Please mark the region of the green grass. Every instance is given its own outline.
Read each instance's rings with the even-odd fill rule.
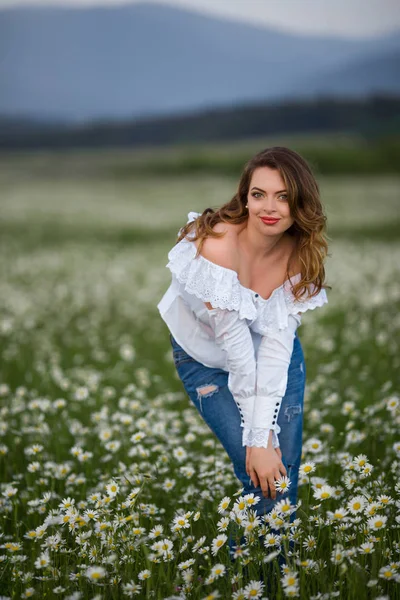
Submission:
[[[213,556],[212,541],[224,531],[217,505],[228,495],[231,509],[241,491],[225,451],[192,406],[174,369],[167,330],[155,307],[168,285],[167,254],[188,211],[221,204],[234,194],[235,178],[225,176],[143,177],[98,181],[95,175],[43,177],[50,167],[42,156],[42,177],[14,158],[0,174],[0,351],[0,519],[0,591],[7,597],[67,598],[79,590],[82,598],[175,598],[185,589],[187,598],[241,598],[231,591],[234,582],[242,589],[259,579],[260,567],[274,585],[269,597],[287,598],[276,562],[261,563],[272,548],[258,548],[257,535],[248,537],[248,554],[231,566],[225,545]],[[300,481],[294,556],[287,556],[287,568],[296,573],[300,588],[299,598],[399,598],[399,458],[400,330],[398,186],[397,177],[321,178],[331,240],[327,271],[329,304],[305,314],[299,332],[307,368],[302,464],[314,461],[315,471]],[[366,507],[387,518],[384,528],[371,530],[366,511],[340,519],[331,516],[359,495],[365,496]],[[163,526],[159,538],[172,541],[173,555],[159,558],[150,531]],[[364,478],[355,458],[364,453],[373,471]],[[322,484],[332,485],[332,498],[318,501],[314,495]],[[187,513],[188,527],[174,531],[171,527],[174,517]],[[102,567],[105,575],[96,580],[86,571],[89,566]],[[225,576],[209,579],[216,564],[224,564]],[[105,487],[113,481],[120,485],[117,496],[110,495]],[[316,540],[315,550],[303,547],[310,535]],[[205,535],[204,553],[192,548]],[[141,582],[138,574],[148,568],[151,577]],[[335,549],[343,554],[337,565],[331,558]],[[76,512],[60,507],[69,498]],[[371,554],[361,551],[364,542],[371,542]],[[95,511],[98,515],[88,521],[84,511]],[[261,524],[266,534],[272,531],[268,523]],[[136,595],[131,588],[139,583],[141,588]]]

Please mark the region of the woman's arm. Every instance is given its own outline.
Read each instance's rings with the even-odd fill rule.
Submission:
[[[209,310],[209,321],[215,335],[216,344],[226,352],[227,359],[228,377],[228,387],[239,409],[243,431],[242,444],[246,445],[245,441],[248,437],[252,421],[256,389],[256,364],[253,341],[246,321],[240,318],[237,311],[217,308],[210,309],[210,303],[205,303]]]
[[[288,319],[288,327],[263,337],[259,347],[256,366],[256,395],[251,428],[248,431],[248,436],[245,441],[247,446],[267,447],[268,445],[270,431],[272,430],[272,441],[275,448],[280,446],[278,436],[280,429],[277,421],[282,401],[286,391],[288,378],[288,371],[292,356],[295,334],[297,328],[301,322],[300,314],[295,315],[289,314]]]

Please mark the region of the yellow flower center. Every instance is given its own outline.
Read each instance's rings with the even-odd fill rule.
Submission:
[[[386,578],[391,578],[393,574],[393,572],[389,570],[390,571],[386,571],[385,570],[384,575]]]

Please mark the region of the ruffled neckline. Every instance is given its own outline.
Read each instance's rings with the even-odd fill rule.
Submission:
[[[292,284],[301,277],[301,273],[296,274],[274,289],[268,299],[263,298],[255,291],[242,285],[235,270],[219,265],[199,254],[195,260],[197,248],[190,235],[181,239],[168,253],[169,261],[166,265],[174,275],[186,293],[194,295],[202,301],[211,303],[213,307],[222,309],[237,310],[240,318],[249,320],[253,329],[263,334],[285,328],[288,324],[288,314],[298,314],[322,305],[328,301],[324,288],[316,296],[296,300],[292,291]],[[190,221],[197,217],[200,213],[190,212],[188,216]]]

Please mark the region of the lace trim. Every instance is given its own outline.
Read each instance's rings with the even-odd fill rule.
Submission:
[[[257,316],[257,308],[253,305],[251,297],[246,294],[233,271],[207,260],[201,254],[195,260],[196,246],[189,240],[183,239],[171,249],[168,255],[169,260],[167,266],[177,279],[183,285],[186,292],[193,294],[204,302],[209,302],[215,307],[238,311],[240,318],[254,320]]]
[[[240,318],[250,320],[254,331],[262,335],[266,335],[288,327],[288,316],[314,309],[328,302],[325,289],[321,289],[316,296],[299,301],[295,300],[291,287],[292,283],[296,283],[301,277],[300,272],[274,291],[267,300],[256,296],[254,292],[241,284],[235,271],[216,264],[200,255],[195,259],[196,251],[196,245],[189,239],[184,238],[169,251],[168,256],[169,261],[166,265],[184,287],[185,291],[196,296],[204,302],[210,302],[213,306],[218,308],[238,311]],[[190,211],[188,215],[188,222],[195,220],[201,213]]]
[[[257,428],[244,429],[243,434],[243,442],[242,442],[244,446],[259,447],[267,447],[268,445],[270,429],[255,427]],[[277,432],[273,430],[272,438],[273,448],[279,447],[279,441],[277,436]]]
[[[315,308],[323,306],[328,300],[326,291],[323,287],[318,294],[312,297],[307,298],[301,301],[296,301],[292,293],[290,292],[285,295],[285,300],[288,312],[290,314],[302,313],[308,310],[314,310]]]

